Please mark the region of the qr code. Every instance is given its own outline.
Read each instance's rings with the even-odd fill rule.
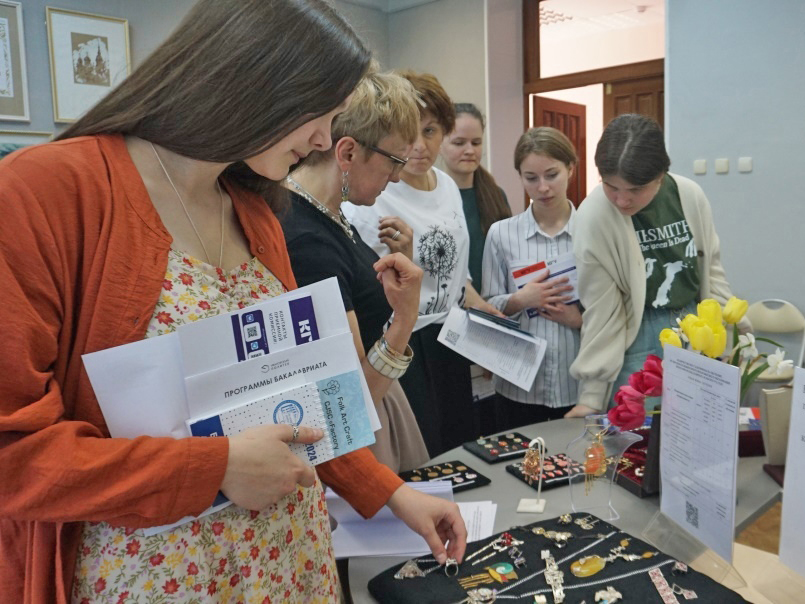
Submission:
[[[258,337],[259,334],[256,326],[250,326],[246,328],[246,336],[250,339]]]
[[[686,521],[695,528],[699,528],[699,511],[698,507],[694,506],[690,502],[686,501]]]
[[[456,345],[459,339],[459,335],[458,333],[448,329],[447,332],[446,336],[446,340],[450,343],[454,345]]]

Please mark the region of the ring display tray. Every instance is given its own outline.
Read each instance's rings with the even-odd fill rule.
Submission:
[[[567,485],[571,475],[583,472],[583,466],[567,457],[567,455],[561,453],[553,456],[549,456],[544,460],[543,481],[543,490]],[[538,477],[534,479],[529,478],[523,474],[522,467],[522,462],[516,462],[506,466],[506,471],[527,484],[536,490],[538,486]]]
[[[491,483],[490,479],[458,460],[431,465],[414,470],[402,472],[398,475],[405,481],[410,482],[449,481],[452,485],[454,493],[472,489],[487,485]]]
[[[490,464],[513,460],[524,456],[532,439],[518,432],[506,432],[497,435],[481,438],[463,443],[463,448]]]

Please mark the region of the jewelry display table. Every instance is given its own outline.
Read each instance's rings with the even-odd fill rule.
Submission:
[[[506,464],[486,464],[460,446],[432,459],[430,463],[439,463],[456,459],[466,462],[491,479],[491,484],[454,495],[456,501],[475,501],[492,500],[498,504],[493,532],[501,532],[511,527],[554,517],[571,511],[570,486],[559,487],[543,493],[547,503],[544,514],[525,514],[515,512],[521,497],[534,498],[535,491],[506,471]],[[766,457],[739,458],[737,483],[736,535],[782,498],[778,484],[762,470]],[[612,491],[612,503],[621,518],[611,523],[618,528],[639,537],[659,508],[659,497],[655,496],[642,499],[615,485]],[[349,582],[354,604],[375,603],[367,588],[369,580],[385,569],[406,559],[398,557],[379,557],[375,558],[352,558],[349,563]],[[543,437],[550,455],[563,452],[567,444],[583,430],[584,418],[557,420],[516,429],[530,438]]]

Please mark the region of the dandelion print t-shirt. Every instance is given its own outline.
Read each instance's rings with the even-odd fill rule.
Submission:
[[[419,315],[415,328],[417,330],[432,323],[443,323],[452,306],[463,306],[466,284],[469,277],[468,267],[470,242],[461,195],[457,186],[450,176],[434,167],[437,182],[434,191],[420,191],[402,181],[389,184],[373,206],[355,206],[349,203],[342,205],[345,213],[364,241],[381,257],[388,254],[391,250],[378,239],[379,219],[384,216],[398,216],[414,230],[413,260],[424,272],[420,296]]]
[[[694,301],[698,295],[700,280],[696,245],[683,211],[677,185],[671,176],[666,173],[658,193],[649,205],[631,218],[644,257],[646,272],[646,309],[679,309]]]

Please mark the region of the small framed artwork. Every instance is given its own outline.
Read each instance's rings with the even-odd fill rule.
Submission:
[[[84,13],[50,7],[46,8],[54,113],[54,121],[63,123],[75,121],[131,73],[128,29],[128,20]]]
[[[0,121],[30,121],[23,26],[21,3],[4,0],[0,0]]]
[[[50,141],[53,135],[53,132],[25,131],[12,131],[0,130],[0,159],[22,147],[43,143]]]

